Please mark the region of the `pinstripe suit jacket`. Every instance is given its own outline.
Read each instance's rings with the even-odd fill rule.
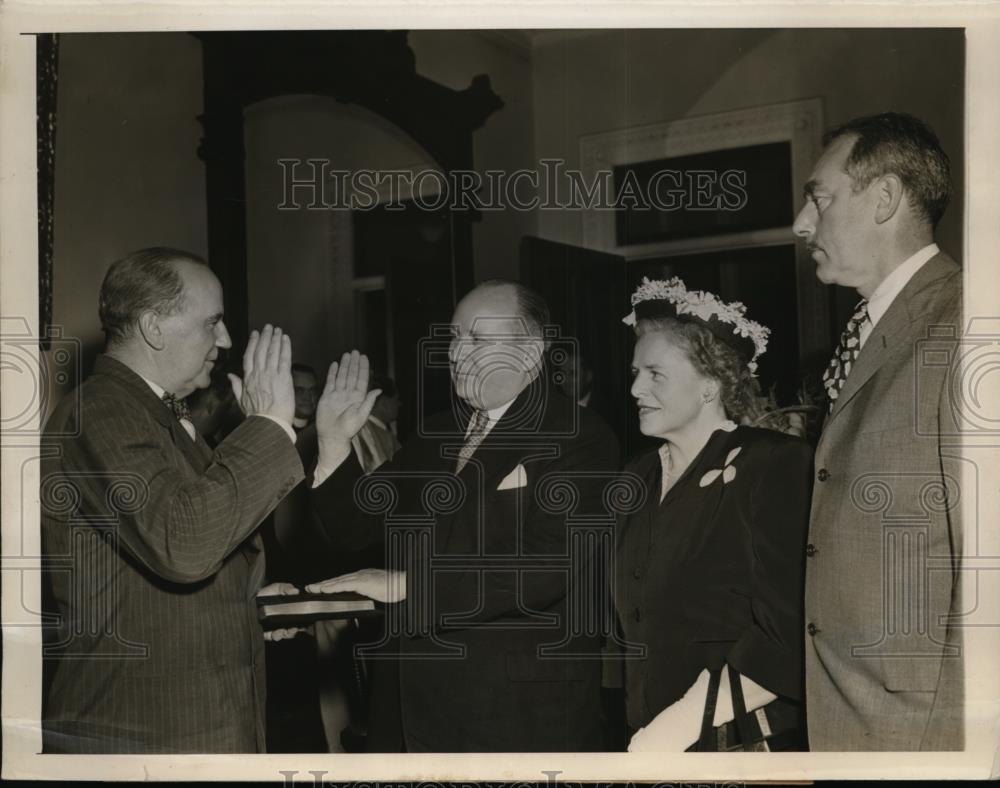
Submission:
[[[141,378],[119,362],[102,355],[91,377],[51,415],[44,440],[41,487],[45,609],[43,732],[45,752],[248,752],[264,750],[263,710],[264,694],[263,643],[254,600],[265,571],[257,525],[304,475],[297,452],[279,426],[266,418],[250,417],[212,452],[200,437],[193,442],[178,421]]]
[[[825,424],[817,450],[806,571],[806,686],[810,748],[824,751],[961,749],[963,741],[962,661],[960,651],[958,563],[963,549],[958,507],[960,473],[954,404],[950,396],[948,358],[954,358],[961,325],[961,269],[947,256],[939,253],[920,268],[897,296],[868,337]]]

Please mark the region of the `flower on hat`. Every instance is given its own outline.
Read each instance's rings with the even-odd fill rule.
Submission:
[[[770,329],[746,317],[746,306],[740,302],[725,303],[709,291],[688,290],[682,280],[676,276],[666,280],[651,280],[644,276],[642,283],[631,296],[632,312],[622,320],[626,325],[634,326],[636,322],[635,304],[652,300],[664,300],[673,305],[678,315],[689,315],[708,322],[712,318],[731,326],[734,334],[750,340],[754,347],[754,353],[747,366],[751,373],[756,374],[757,360],[766,350]]]

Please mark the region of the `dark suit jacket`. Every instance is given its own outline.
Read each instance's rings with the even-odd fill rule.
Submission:
[[[263,417],[250,417],[212,452],[200,437],[194,443],[178,421],[141,378],[119,362],[102,355],[86,383],[60,403],[46,427],[41,485],[46,624],[44,659],[46,695],[42,704],[45,752],[250,752],[263,750],[263,638],[254,606],[264,569],[257,525],[304,473],[294,447],[278,425]]]
[[[448,413],[429,419],[391,461],[364,478],[353,454],[313,494],[328,536],[339,548],[358,551],[408,529],[413,541],[402,545],[390,538],[387,564],[407,570],[408,599],[388,612],[387,621],[407,631],[384,642],[381,658],[373,660],[369,745],[373,750],[442,751],[574,751],[600,748],[600,632],[595,622],[576,621],[577,637],[570,639],[571,617],[601,604],[592,600],[607,581],[590,562],[593,542],[575,542],[572,565],[568,516],[605,515],[596,524],[606,533],[608,550],[614,522],[602,497],[605,485],[615,477],[618,442],[603,422],[561,395],[536,383],[526,388],[487,436],[460,474],[454,475],[455,453],[463,444],[468,418]],[[372,512],[389,509],[385,523]],[[542,648],[566,641],[550,655]]]
[[[825,424],[816,453],[817,482],[814,487],[809,538],[815,549],[806,569],[806,679],[810,747],[817,751],[962,749],[963,719],[959,564],[962,548],[958,498],[961,467],[949,365],[961,333],[961,269],[943,253],[925,263],[896,297],[866,341]]]
[[[740,427],[731,432],[717,431],[660,503],[661,463],[657,451],[642,456],[628,469],[643,480],[648,493],[645,507],[619,521],[615,600],[626,642],[646,649],[645,658],[626,661],[627,717],[631,728],[645,727],[660,712],[681,698],[703,669],[718,669],[727,663],[774,694],[802,702],[802,582],[812,466],[812,448],[805,441],[767,429]]]

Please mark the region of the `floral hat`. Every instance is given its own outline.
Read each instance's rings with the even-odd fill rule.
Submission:
[[[644,277],[642,283],[631,296],[632,312],[622,320],[627,325],[634,326],[637,319],[667,317],[683,321],[700,320],[713,334],[739,352],[746,360],[751,374],[756,374],[757,360],[766,350],[770,329],[745,317],[746,307],[740,302],[725,303],[708,291],[688,290],[682,280],[677,277],[666,280],[650,280]]]

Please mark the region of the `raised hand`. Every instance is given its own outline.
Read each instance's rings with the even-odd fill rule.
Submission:
[[[242,380],[233,374],[229,375],[233,390],[244,412],[248,415],[269,415],[290,424],[294,416],[294,390],[291,373],[292,351],[290,338],[279,328],[267,324],[261,332],[253,330],[243,357],[244,376]]]
[[[369,363],[367,357],[355,350],[343,355],[340,361],[331,364],[324,389],[317,406],[316,417],[317,436],[322,447],[342,446],[349,443],[365,423],[381,390],[368,391],[369,373]]]
[[[398,570],[370,569],[357,571],[306,586],[306,592],[314,593],[354,592],[380,602],[393,603],[403,601],[406,597],[406,573]]]

